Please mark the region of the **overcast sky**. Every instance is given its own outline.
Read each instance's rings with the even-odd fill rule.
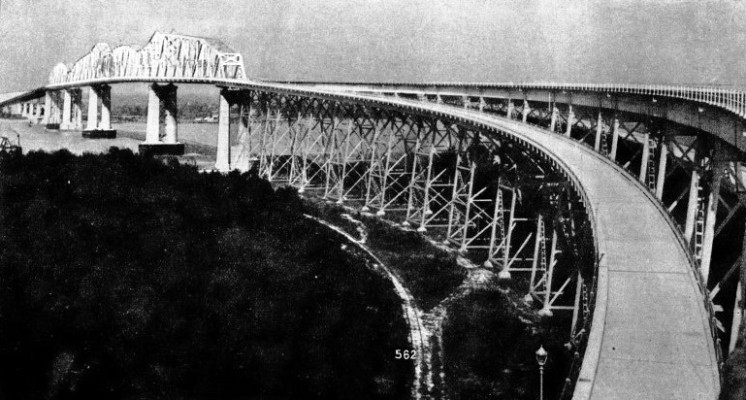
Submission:
[[[144,45],[154,30],[220,38],[244,56],[248,77],[281,80],[402,81],[536,81],[654,83],[746,84],[746,6],[743,1],[578,1],[456,0],[452,1],[374,0],[266,0],[0,0],[0,93],[44,85],[53,66],[60,61],[70,63],[86,53],[97,42]]]

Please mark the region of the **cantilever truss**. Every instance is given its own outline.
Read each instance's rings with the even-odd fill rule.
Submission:
[[[120,46],[112,49],[107,43],[96,44],[89,53],[82,57],[70,66],[63,63],[57,64],[50,73],[49,84],[68,84],[87,80],[105,78],[145,78],[222,79],[245,79],[244,69],[242,56],[217,39],[190,36],[168,33],[155,32],[146,45],[141,48],[128,46]]]

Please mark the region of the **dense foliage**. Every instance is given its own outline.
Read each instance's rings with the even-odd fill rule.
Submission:
[[[142,158],[127,151],[111,149],[108,154],[77,157],[63,151],[52,154],[36,152],[0,161],[0,398],[88,399],[325,398],[404,398],[411,378],[411,365],[393,360],[394,349],[407,347],[406,327],[401,317],[401,306],[387,281],[364,267],[363,261],[342,249],[337,236],[302,216],[298,196],[290,190],[273,191],[268,183],[249,174],[200,174],[193,168]]]
[[[530,400],[539,398],[539,373],[534,354],[539,346],[543,346],[549,354],[545,372],[545,398],[556,399],[562,391],[569,364],[573,356],[564,346],[562,339],[567,337],[566,329],[569,323],[558,316],[542,322],[532,313],[526,313],[512,303],[510,297],[497,291],[479,291],[460,299],[448,307],[448,317],[444,326],[443,337],[446,362],[446,378],[452,399],[475,400],[481,399]]]
[[[728,356],[723,373],[723,385],[719,400],[741,400],[746,398],[746,323],[741,325],[737,345],[734,351]]]
[[[412,230],[404,230],[380,219],[366,216],[355,212],[353,217],[364,224],[367,235],[365,245],[369,248],[395,273],[412,295],[418,306],[424,310],[430,310],[454,292],[466,276],[465,270],[458,265],[455,254],[436,247],[422,235]],[[309,212],[334,224],[355,236],[359,226],[341,216],[347,211],[340,206],[324,203],[315,203]]]

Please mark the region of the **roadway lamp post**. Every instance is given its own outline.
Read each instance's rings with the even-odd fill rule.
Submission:
[[[539,399],[542,400],[544,399],[544,367],[547,361],[548,354],[544,348],[542,346],[535,352],[537,364],[539,365],[540,377],[540,395]]]

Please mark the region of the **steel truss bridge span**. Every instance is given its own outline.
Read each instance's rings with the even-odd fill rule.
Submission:
[[[701,393],[704,398],[715,398],[719,390],[719,356],[713,342],[714,331],[709,301],[698,271],[680,234],[665,210],[643,185],[621,168],[589,147],[565,137],[520,122],[441,104],[322,90],[311,90],[295,85],[253,83],[237,79],[135,77],[131,78],[101,78],[51,85],[43,89],[50,90],[126,82],[205,83],[224,87],[224,97],[240,97],[242,92],[259,99],[262,93],[318,100],[328,105],[353,105],[364,110],[390,110],[403,115],[414,115],[458,125],[469,131],[496,138],[503,138],[536,152],[564,171],[580,196],[591,221],[598,258],[597,285],[592,325],[574,396],[579,399],[686,398],[693,393]],[[259,159],[268,155],[266,148],[249,151],[249,156]],[[341,192],[330,193],[344,199],[344,182]]]

